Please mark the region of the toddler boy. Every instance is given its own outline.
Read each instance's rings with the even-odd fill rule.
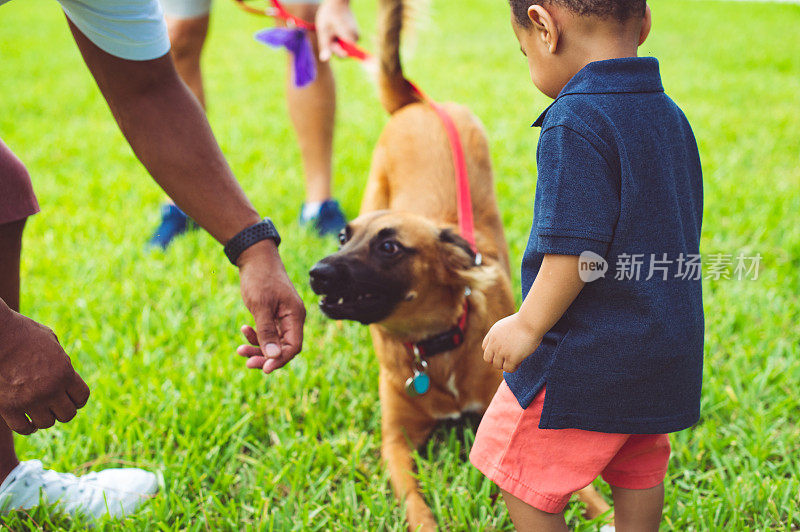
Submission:
[[[542,128],[537,153],[538,176],[532,229],[522,265],[523,303],[519,312],[495,324],[484,340],[485,359],[507,373],[480,426],[470,458],[473,464],[500,486],[515,526],[521,530],[566,530],[563,510],[571,495],[601,475],[612,486],[617,531],[659,530],[670,447],[667,433],[683,430],[699,421],[704,325],[700,275],[686,268],[698,259],[702,212],[702,177],[697,144],[684,114],[663,92],[657,59],[636,56],[652,25],[646,0],[511,0],[512,25],[527,60],[534,85],[555,101],[534,124]]]

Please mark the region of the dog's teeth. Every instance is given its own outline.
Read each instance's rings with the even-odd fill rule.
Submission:
[[[339,298],[338,302],[336,303],[340,305],[343,304],[344,300],[343,298]]]

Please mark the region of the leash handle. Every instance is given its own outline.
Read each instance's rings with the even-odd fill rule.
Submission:
[[[260,9],[250,6],[243,0],[233,0],[240,9],[251,14],[283,20],[292,25],[298,28],[310,31],[316,31],[316,25],[292,14],[288,12],[279,0],[269,0],[272,7],[265,9]],[[361,61],[365,61],[371,57],[369,53],[352,42],[336,37],[335,42],[340,45],[347,55],[347,56]]]
[[[242,0],[233,0],[239,8],[248,13],[256,15],[269,17],[273,17],[275,15],[269,10],[264,10],[252,7],[246,3]]]
[[[299,28],[311,31],[315,31],[316,29],[315,25],[289,13],[284,7],[279,0],[270,0],[274,10],[273,18],[278,18],[291,23]],[[242,0],[236,0],[241,2]]]
[[[311,31],[316,31],[316,24],[306,21],[288,12],[279,0],[270,0],[274,10],[273,17],[282,19],[293,24],[297,27]],[[362,61],[364,61],[370,58],[370,54],[354,43],[335,36],[335,42],[340,45],[347,55],[349,57]],[[235,0],[239,2],[243,2],[243,0]]]
[[[310,31],[316,31],[316,24],[304,20],[288,12],[279,0],[270,0],[274,10],[274,16],[291,23],[300,28]],[[340,45],[347,55],[349,57],[362,61],[367,60],[371,55],[354,43],[335,36],[335,42]]]

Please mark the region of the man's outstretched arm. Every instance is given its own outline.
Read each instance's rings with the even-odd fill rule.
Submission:
[[[176,204],[223,245],[239,232],[261,220],[259,215],[238,184],[215,139],[201,106],[180,79],[168,54],[150,61],[130,61],[108,54],[94,44],[69,22],[78,47],[121,129],[139,160]],[[265,240],[247,249],[238,260],[243,300],[255,319],[257,337],[261,352],[248,360],[248,367],[262,369],[268,373],[286,364],[301,350],[305,312],[303,304],[287,276],[275,245],[271,240]]]

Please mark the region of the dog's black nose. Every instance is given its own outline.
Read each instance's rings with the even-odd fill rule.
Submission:
[[[336,266],[324,261],[320,261],[309,272],[311,286],[315,293],[320,294],[327,294],[335,283],[338,272]]]

